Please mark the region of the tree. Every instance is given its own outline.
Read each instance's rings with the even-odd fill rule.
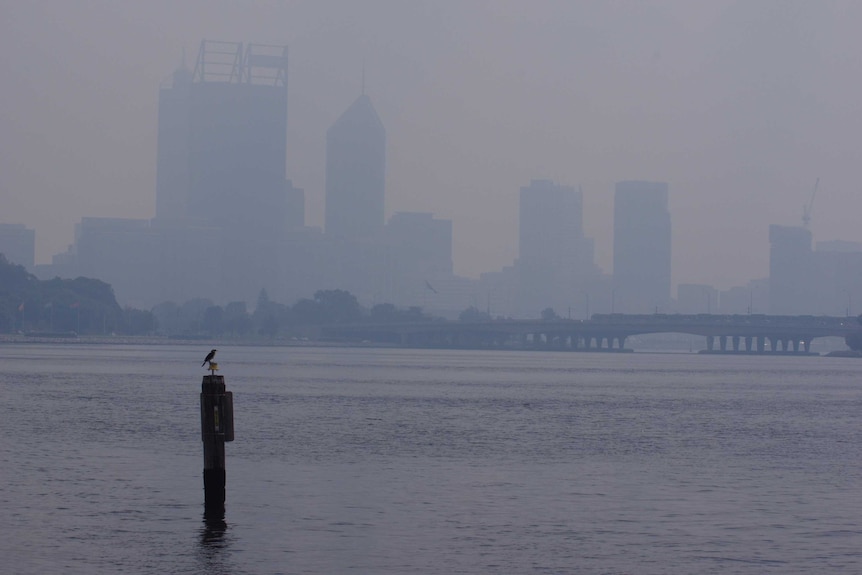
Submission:
[[[470,306],[459,314],[459,321],[469,321],[473,322],[480,321],[487,321],[491,319],[490,315],[486,312],[481,312],[478,308],[474,306]]]
[[[390,303],[381,303],[383,304],[378,304],[372,307],[370,311],[370,317],[372,321],[384,323],[388,322],[397,321],[399,314],[395,305]]]
[[[207,309],[214,306],[212,300],[205,298],[194,298],[183,303],[180,309],[180,318],[182,322],[184,332],[193,334],[200,333],[203,328],[204,316]]]
[[[321,323],[349,323],[357,321],[362,317],[362,309],[356,297],[348,291],[335,289],[337,290],[319,290],[314,295],[314,300],[318,303]]]
[[[162,333],[171,335],[182,333],[183,327],[180,316],[180,308],[176,303],[169,301],[165,301],[153,307],[151,312],[154,316],[158,326]]]
[[[156,329],[157,324],[154,315],[149,311],[128,307],[123,310],[123,320],[118,331],[128,335],[145,335],[152,334]]]
[[[203,331],[211,335],[221,335],[224,330],[223,320],[224,310],[219,306],[209,306],[204,312],[201,326]]]
[[[242,301],[234,301],[227,304],[224,309],[224,316],[223,321],[224,329],[232,335],[243,336],[249,333],[252,328],[252,321],[246,309],[246,303]]]
[[[552,308],[548,307],[541,311],[541,319],[544,321],[551,321],[560,319],[557,313]]]
[[[291,311],[292,317],[295,323],[302,324],[312,324],[317,323],[320,315],[319,306],[318,302],[307,298],[303,298],[299,300],[292,306]]]

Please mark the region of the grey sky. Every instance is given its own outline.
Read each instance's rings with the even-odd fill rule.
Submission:
[[[611,272],[613,183],[627,178],[669,181],[674,242],[673,281],[729,287],[768,274],[768,223],[798,225],[817,177],[821,178],[811,225],[816,240],[839,239],[862,241],[860,159],[862,63],[858,25],[862,20],[862,3],[851,1],[511,1],[321,1],[246,2],[218,0],[124,2],[103,0],[0,1],[0,221],[27,224],[37,231],[37,262],[46,262],[72,241],[74,223],[84,216],[153,217],[158,86],[180,62],[184,48],[191,66],[201,38],[289,45],[288,176],[307,191],[307,223],[323,225],[325,130],[360,92],[363,61],[366,69],[366,87],[387,129],[387,216],[396,211],[429,211],[454,221],[455,272],[471,277],[510,264],[517,254],[517,193],[533,177],[583,186],[586,234],[595,237],[598,265]]]

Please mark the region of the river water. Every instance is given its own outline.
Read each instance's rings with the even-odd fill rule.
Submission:
[[[234,399],[236,440],[227,445],[227,506],[224,522],[204,522],[199,402],[203,346],[39,345],[0,345],[0,432],[0,572],[14,574],[96,574],[139,573],[240,574],[575,573],[594,574],[862,573],[862,360],[818,357],[709,356],[695,354],[492,352],[330,348],[224,347],[217,358]]]

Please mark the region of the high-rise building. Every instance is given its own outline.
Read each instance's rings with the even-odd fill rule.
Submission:
[[[353,240],[378,236],[384,227],[385,153],[385,129],[368,96],[363,93],[347,109],[327,131],[326,144],[326,187],[325,232],[329,237]]]
[[[770,273],[769,280],[770,302],[769,314],[797,314],[806,312],[806,305],[811,305],[812,287],[811,273],[813,264],[812,251],[812,234],[807,228],[797,226],[769,225],[770,256],[769,265]]]
[[[614,210],[613,281],[612,306],[615,312],[632,313],[644,313],[667,312],[671,295],[671,224],[668,206],[668,184],[659,182],[625,181],[616,184]]]
[[[302,191],[286,181],[287,79],[287,47],[203,41],[193,71],[183,68],[174,73],[171,83],[160,89],[157,170],[156,222],[171,229],[206,229],[208,239],[216,229],[218,241],[200,256],[219,260],[220,276],[206,279],[218,285],[223,299],[252,299],[262,287],[275,290],[279,280],[276,262],[286,229],[303,224],[304,214],[290,213],[303,209]],[[184,270],[167,267],[160,275],[175,283],[193,281]],[[172,246],[166,244],[161,262],[173,262]]]
[[[170,83],[162,86],[159,91],[156,178],[156,218],[162,220],[186,218],[189,214],[189,197],[190,175],[189,154],[191,90],[192,72],[183,65],[173,73]]]
[[[573,311],[577,318],[586,314],[586,301],[590,283],[599,275],[594,263],[592,241],[583,236],[583,223],[582,192],[570,186],[559,185],[549,180],[532,180],[529,186],[520,189],[519,230],[519,255],[518,259],[519,283],[517,302],[517,314],[523,317],[539,317],[543,310],[550,307],[559,315],[570,315]]]
[[[413,212],[398,212],[390,218],[385,228],[386,252],[386,290],[383,294],[387,301],[397,305],[415,305],[420,302],[424,302],[423,308],[433,307],[428,303],[437,303],[443,296],[436,287],[453,276],[452,247],[452,221],[434,218],[431,213]]]

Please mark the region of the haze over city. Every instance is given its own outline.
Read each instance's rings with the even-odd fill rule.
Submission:
[[[424,211],[453,221],[454,272],[471,277],[509,265],[518,255],[518,193],[534,178],[544,178],[583,189],[584,234],[595,239],[596,263],[606,272],[612,272],[614,182],[633,179],[667,181],[673,230],[673,283],[703,283],[725,288],[769,275],[768,224],[799,225],[817,178],[821,178],[810,225],[815,240],[862,240],[858,219],[862,206],[858,174],[862,89],[857,28],[862,8],[857,2],[728,1],[558,2],[484,2],[314,1],[241,3],[220,1],[121,3],[105,1],[4,2],[0,6],[0,73],[5,80],[0,110],[0,221],[22,223],[36,230],[36,263],[46,263],[73,241],[73,227],[83,216],[152,218],[155,211],[156,140],[159,87],[184,60],[191,66],[201,39],[245,41],[289,47],[287,177],[306,192],[306,224],[323,226],[326,129],[365,88],[386,128],[386,216],[399,211]]]

